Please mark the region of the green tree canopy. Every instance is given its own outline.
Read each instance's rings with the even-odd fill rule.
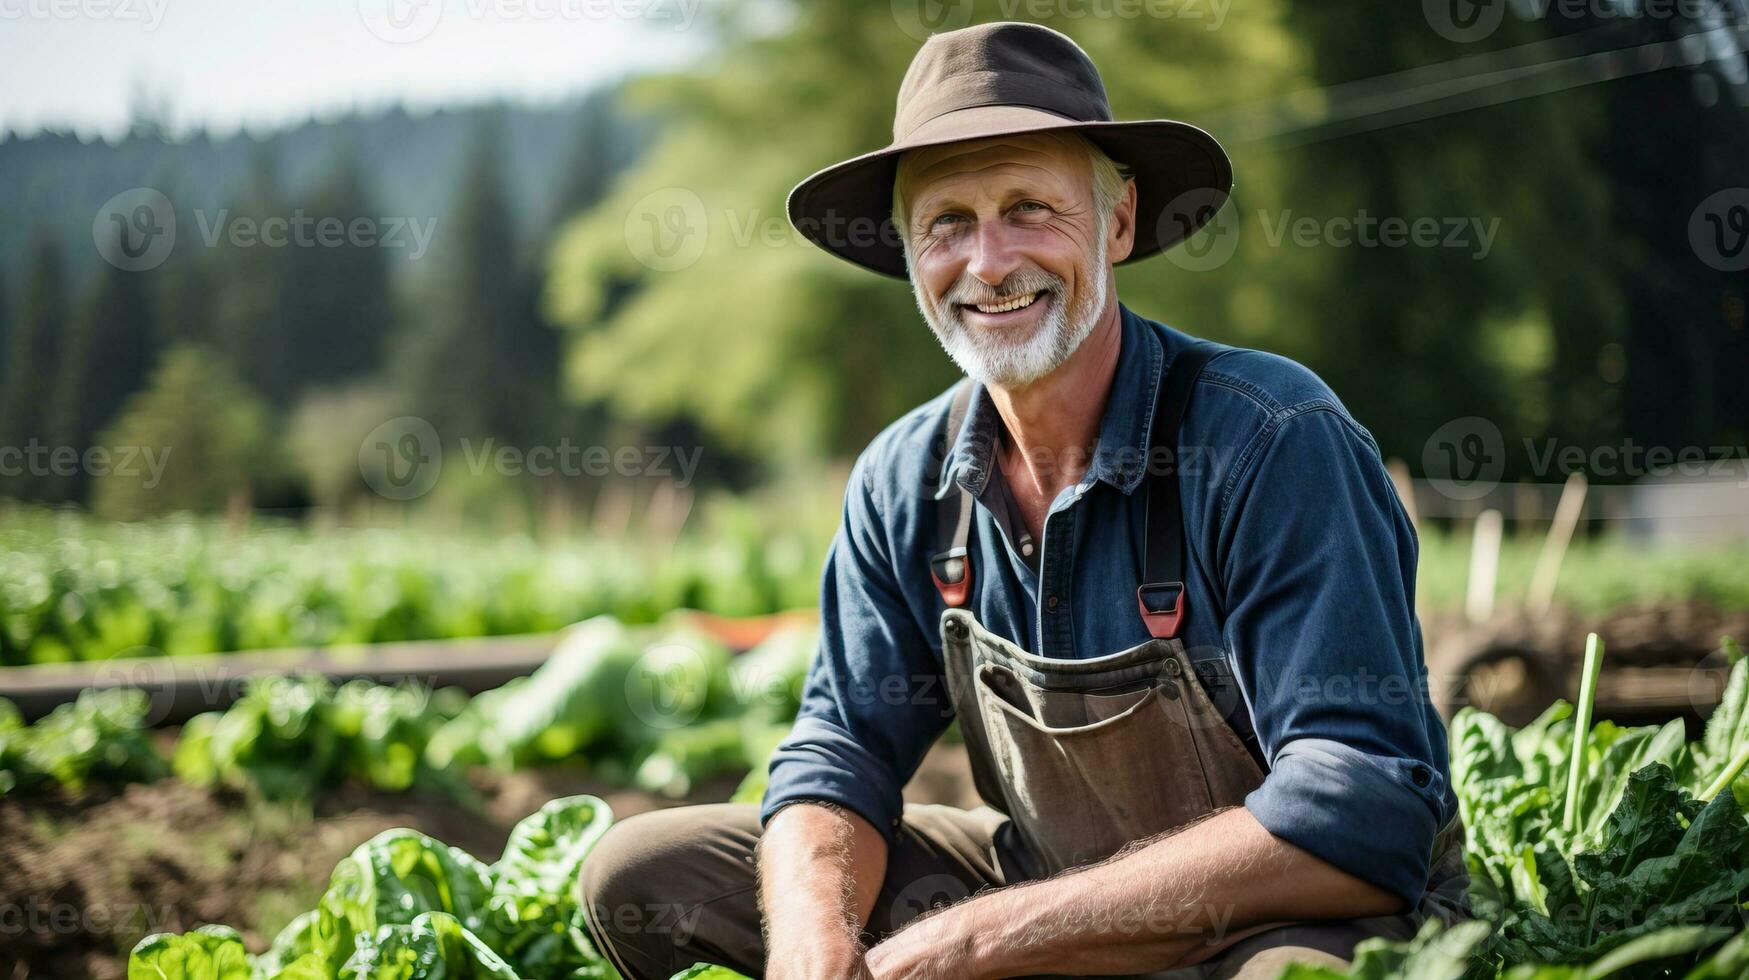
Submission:
[[[270,417],[265,403],[236,377],[220,356],[205,348],[187,345],[170,349],[152,374],[149,386],[129,400],[125,411],[99,442],[109,451],[105,471],[94,478],[92,509],[102,516],[120,521],[176,512],[210,513],[222,510],[235,498],[248,501],[251,489],[279,469],[270,437]]]

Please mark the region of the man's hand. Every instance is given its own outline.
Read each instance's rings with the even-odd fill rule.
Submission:
[[[971,917],[953,916],[950,909],[917,920],[877,945],[865,954],[869,980],[971,980],[975,976],[970,937],[962,933],[963,929],[974,921]]]
[[[886,870],[887,846],[877,831],[860,816],[835,806],[804,802],[786,806],[771,818],[757,848],[762,917],[767,957],[766,980],[862,980],[868,976],[860,936],[876,901]]]
[[[963,980],[1049,974],[1131,974],[1200,963],[1239,939],[1279,923],[1385,915],[1401,910],[1402,900],[1270,834],[1244,808],[1231,808],[1175,833],[1073,873],[985,892],[911,924],[869,951],[866,960],[875,980],[918,977]]]

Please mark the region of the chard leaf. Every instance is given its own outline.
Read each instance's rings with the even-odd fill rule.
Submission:
[[[698,963],[679,973],[673,975],[672,980],[749,980],[745,976],[726,967],[705,963]]]
[[[506,938],[496,948],[526,977],[609,977],[612,971],[589,940],[575,892],[584,858],[614,820],[610,809],[601,799],[585,795],[554,800],[517,824],[510,836],[503,857],[492,867],[493,889],[489,902],[492,920]]]
[[[339,980],[522,980],[515,971],[455,917],[442,912],[424,912],[407,923],[381,926],[367,937],[361,937],[355,951],[338,971]]]
[[[311,943],[331,969],[337,971],[348,960],[361,938],[374,936],[383,925],[407,925],[424,912],[442,912],[456,917],[465,928],[493,943],[499,938],[489,929],[488,906],[491,889],[489,870],[471,855],[404,827],[385,831],[356,849],[334,869],[329,888],[319,902]]]
[[[1693,793],[1698,794],[1718,777],[1735,756],[1749,747],[1749,659],[1736,659],[1720,701],[1710,716],[1701,739],[1690,746],[1683,773],[1684,785]]]
[[[1682,980],[1736,980],[1749,975],[1749,929],[1740,932],[1685,974]]]
[[[183,934],[155,934],[142,939],[131,952],[128,963],[128,980],[250,980],[252,974],[246,951],[240,936],[234,929],[220,925],[207,925]]]
[[[1443,930],[1437,920],[1428,920],[1412,940],[1400,942],[1377,938],[1362,941],[1355,949],[1352,965],[1345,971],[1318,966],[1291,965],[1281,975],[1280,980],[1384,980],[1406,976],[1418,980],[1460,980],[1470,968],[1472,955],[1489,935],[1489,924],[1479,921],[1466,921]]]

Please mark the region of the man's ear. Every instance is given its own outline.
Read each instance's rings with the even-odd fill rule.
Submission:
[[[1108,224],[1107,233],[1108,260],[1114,265],[1128,257],[1133,250],[1136,232],[1135,219],[1138,195],[1134,178],[1125,178],[1123,193],[1116,202],[1112,219]]]

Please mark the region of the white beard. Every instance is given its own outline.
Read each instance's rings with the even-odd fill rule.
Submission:
[[[939,307],[929,299],[920,283],[913,277],[914,292],[920,311],[950,358],[968,376],[979,383],[1007,388],[1022,387],[1049,374],[1066,361],[1083,343],[1104,314],[1107,296],[1107,247],[1102,229],[1091,267],[1079,269],[1079,281],[1090,286],[1074,304],[1065,309],[1066,283],[1059,277],[1040,271],[1029,271],[1009,278],[998,293],[1004,296],[1049,289],[1050,310],[1030,335],[1016,339],[1003,333],[967,327],[959,304],[990,299],[993,291],[979,284],[968,284],[963,278],[945,293]]]

